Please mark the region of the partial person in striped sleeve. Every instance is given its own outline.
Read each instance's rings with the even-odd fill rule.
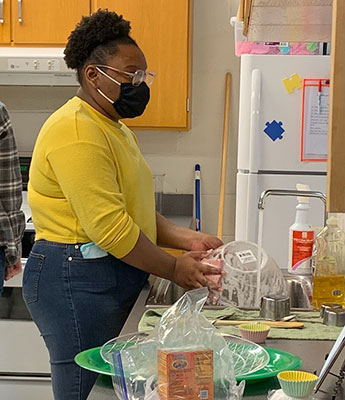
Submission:
[[[22,271],[21,262],[21,241],[25,227],[25,218],[24,214],[20,209],[22,202],[22,181],[18,156],[17,149],[12,127],[7,110],[4,104],[0,102],[0,294],[2,293],[4,280],[8,280]]]

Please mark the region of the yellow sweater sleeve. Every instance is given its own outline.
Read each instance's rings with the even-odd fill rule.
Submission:
[[[63,193],[85,232],[92,241],[111,254],[118,258],[126,256],[134,247],[138,239],[140,230],[126,210],[124,197],[118,185],[116,167],[109,150],[101,145],[85,141],[76,141],[51,151],[46,157],[54,173]]]

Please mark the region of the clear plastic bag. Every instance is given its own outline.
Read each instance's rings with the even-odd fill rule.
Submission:
[[[288,396],[283,393],[282,389],[278,389],[280,390],[271,390],[269,391],[267,396],[267,400],[290,400]]]
[[[192,400],[196,399],[207,400],[242,400],[245,381],[237,385],[234,371],[233,356],[229,346],[224,339],[201,313],[202,308],[206,301],[208,294],[207,287],[187,292],[170,308],[163,315],[159,324],[149,336],[134,334],[120,350],[116,351],[115,342],[110,342],[102,347],[101,355],[108,362],[112,357],[113,385],[117,398],[122,400]],[[173,360],[170,371],[167,360]],[[257,367],[261,368],[265,360],[261,360]]]
[[[293,398],[285,394],[284,393],[282,389],[278,389],[280,390],[270,390],[268,393],[267,400],[295,400],[295,398]],[[314,395],[310,395],[312,396],[304,397],[303,400],[317,400],[315,396],[314,398]]]
[[[260,306],[257,301],[257,292],[258,246],[254,243],[243,241],[235,241],[226,244],[210,252],[208,256],[201,262],[208,263],[213,263],[218,260],[222,268],[226,273],[218,284],[222,289],[213,288],[211,284],[208,302],[211,304],[216,304],[226,306],[230,304],[245,308],[256,308]],[[267,295],[279,294],[288,295],[288,290],[287,283],[280,269],[275,261],[262,248],[261,265],[260,290],[260,297]]]

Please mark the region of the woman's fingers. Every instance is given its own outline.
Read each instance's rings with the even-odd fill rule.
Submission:
[[[196,260],[199,261],[206,257],[208,254],[208,252],[204,251],[191,251],[187,253],[184,254],[190,256]]]
[[[200,263],[199,269],[203,274],[207,275],[211,275],[215,274],[218,275],[222,275],[222,270],[219,268],[206,264]]]

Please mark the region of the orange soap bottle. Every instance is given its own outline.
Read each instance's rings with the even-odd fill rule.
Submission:
[[[314,241],[314,230],[309,223],[309,199],[306,197],[298,197],[298,203],[296,207],[296,216],[294,224],[289,229],[289,255],[288,272],[290,273],[302,275],[311,275],[312,271],[311,269],[312,263],[312,256]]]

